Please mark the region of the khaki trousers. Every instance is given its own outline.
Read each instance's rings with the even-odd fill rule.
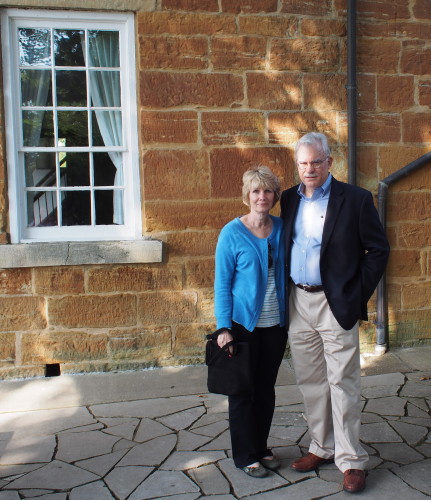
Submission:
[[[290,317],[289,339],[297,383],[303,395],[311,440],[309,451],[322,458],[334,458],[336,466],[343,472],[349,469],[364,469],[369,457],[360,444],[359,439],[361,416],[359,331],[357,323],[351,330],[344,330],[338,323],[333,315],[323,292],[309,293],[292,285],[289,300]]]

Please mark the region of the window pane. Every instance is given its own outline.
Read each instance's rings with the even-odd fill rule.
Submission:
[[[87,99],[86,76],[85,71],[74,71],[60,70],[56,72],[56,81],[57,103],[58,106],[68,106],[72,107],[87,106]]]
[[[21,79],[21,93],[22,97],[21,102],[23,106],[52,106],[52,93],[51,70],[34,70],[26,69],[20,71]]]
[[[53,114],[52,111],[22,111],[23,131],[23,136],[24,146],[35,147],[50,147],[54,146]]]
[[[118,71],[90,71],[90,84],[91,104],[95,107],[121,107],[120,75]]]
[[[87,111],[58,111],[58,144],[65,147],[88,146],[88,134]]]
[[[119,67],[119,35],[118,31],[96,31],[88,31],[89,51],[89,66],[98,67]]]
[[[80,153],[60,152],[59,155],[60,177],[60,182],[61,186],[90,186],[89,161],[89,157],[88,153]]]
[[[94,180],[94,186],[114,186],[116,174],[117,170],[111,159],[109,153],[94,153],[93,156]]]
[[[119,190],[109,190],[105,191],[95,191],[95,203],[96,225],[124,224],[123,212],[123,192]],[[114,217],[114,211],[116,215]]]
[[[54,30],[54,42],[55,64],[57,66],[85,66],[84,51],[83,52],[84,30]]]
[[[18,29],[19,43],[19,56],[21,65],[51,65],[51,37],[49,29],[41,29],[21,28]]]
[[[56,192],[50,191],[39,191],[37,192],[27,192],[27,215],[28,213],[27,224],[28,227],[36,227],[57,226],[57,207]]]
[[[92,144],[95,146],[122,146],[122,117],[120,111],[92,111]]]
[[[62,226],[89,225],[91,224],[91,210],[90,191],[63,191],[62,208]]]
[[[55,153],[32,153],[24,153],[24,165],[25,171],[26,187],[32,187],[47,186],[51,187],[56,185]]]

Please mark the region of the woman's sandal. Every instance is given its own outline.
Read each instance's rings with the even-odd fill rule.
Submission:
[[[260,461],[263,466],[267,469],[271,470],[275,470],[279,468],[281,464],[279,460],[274,456],[271,458],[261,458]]]
[[[268,471],[260,464],[257,466],[252,466],[254,467],[248,466],[240,468],[248,475],[255,478],[262,478],[267,476],[268,475]]]

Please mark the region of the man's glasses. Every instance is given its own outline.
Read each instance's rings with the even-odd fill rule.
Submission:
[[[315,169],[317,169],[321,168],[322,164],[326,162],[328,160],[329,156],[324,159],[319,159],[309,162],[298,162],[297,164],[299,169],[301,170],[305,170],[307,167],[309,165]]]
[[[268,268],[271,268],[273,264],[272,249],[270,244],[268,240]]]

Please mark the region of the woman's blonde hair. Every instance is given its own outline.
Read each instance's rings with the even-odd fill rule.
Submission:
[[[243,185],[242,189],[243,201],[245,205],[250,206],[249,196],[251,191],[256,188],[271,189],[274,193],[274,201],[273,205],[274,207],[280,197],[280,191],[281,191],[279,179],[266,165],[259,165],[258,166],[250,169],[245,172],[243,176]]]

